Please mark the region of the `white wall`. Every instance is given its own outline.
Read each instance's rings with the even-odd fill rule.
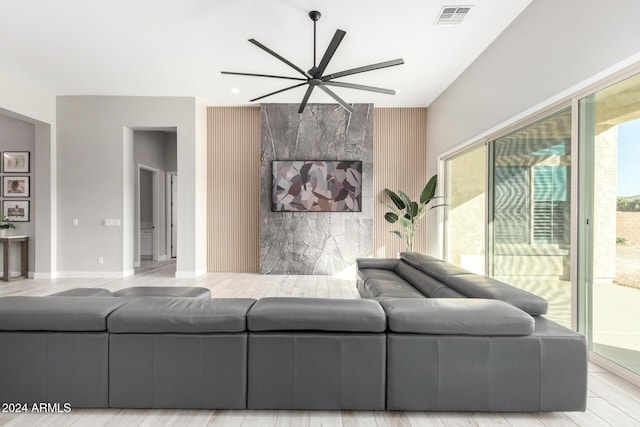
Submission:
[[[29,243],[33,248],[33,274],[35,278],[51,278],[56,268],[56,181],[56,166],[55,162],[56,144],[55,128],[56,124],[56,102],[54,93],[31,82],[25,82],[23,79],[0,69],[0,114],[21,119],[35,125],[35,139],[34,160],[31,165],[33,170],[37,170],[40,178],[35,186],[31,187],[32,197],[37,203],[31,213],[33,218],[38,218],[35,224],[34,239]]]
[[[177,238],[178,244],[178,260],[181,255],[181,248],[184,244],[179,230],[185,227],[185,221],[193,221],[193,225],[186,230],[196,236],[194,249],[195,253],[190,267],[196,276],[206,273],[207,269],[207,157],[207,110],[205,105],[196,100],[195,111],[195,138],[194,153],[184,150],[180,142],[180,136],[178,132],[178,218],[179,224],[178,229],[179,233]],[[185,201],[182,194],[186,191],[195,191],[195,200],[190,197],[191,204],[181,206]],[[190,277],[190,273],[182,273],[178,271],[176,277]],[[193,189],[188,188],[193,185]],[[192,161],[187,162],[188,158]]]
[[[131,166],[134,160],[133,128],[175,127],[177,131],[178,167],[181,183],[178,193],[179,243],[176,276],[193,277],[206,271],[205,257],[206,253],[206,224],[195,219],[206,216],[206,184],[206,179],[201,179],[201,169],[206,174],[206,130],[199,125],[199,116],[206,114],[206,109],[193,98],[181,97],[139,97],[63,96],[57,98],[58,136],[58,235],[63,236],[57,244],[59,276],[125,276],[133,272],[133,255],[134,193],[135,175]],[[121,219],[122,227],[105,227],[102,223],[105,218]],[[79,227],[72,226],[72,218],[79,218]],[[98,257],[104,257],[104,264],[97,264]],[[197,200],[205,192],[204,202]]]
[[[605,2],[598,0],[535,0],[429,108],[428,123],[428,176],[437,172],[437,159],[439,155],[496,128],[535,107],[549,102],[553,98],[598,77],[613,73],[640,60],[640,26],[637,21],[640,14],[640,0],[613,0]],[[438,255],[436,215],[428,217],[429,253]]]
[[[7,198],[2,197],[3,202],[0,206],[0,214],[4,212],[3,204],[15,200],[30,200],[30,218],[28,222],[17,222],[13,223],[16,227],[16,233],[30,237],[30,242],[34,242],[35,235],[36,219],[35,210],[37,206],[34,190],[37,184],[36,171],[34,167],[36,159],[35,146],[35,125],[28,122],[4,115],[0,115],[0,151],[29,151],[31,156],[30,161],[30,173],[8,174],[3,172],[2,177],[7,176],[30,176],[30,190],[29,197],[20,197],[19,199]],[[12,244],[12,263],[10,271],[15,272],[20,272],[20,249],[18,244]],[[33,243],[29,247],[29,271],[33,273],[35,262],[35,249]],[[0,197],[4,192],[4,179],[2,179],[2,185],[0,185]]]

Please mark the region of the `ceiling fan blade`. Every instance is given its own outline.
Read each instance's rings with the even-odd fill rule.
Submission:
[[[369,86],[343,82],[327,81],[322,83],[325,85],[341,87],[353,89],[362,90],[381,93],[391,95],[395,95],[397,90],[393,90],[382,88]]]
[[[271,75],[265,74],[247,73],[237,72],[221,71],[221,74],[235,75],[246,76],[265,77],[272,78],[285,79],[302,81],[306,81],[307,79],[292,77],[285,76]]]
[[[309,73],[303,70],[297,66],[275,52],[254,39],[249,39],[249,43],[250,42],[265,51],[278,59],[297,71],[301,74],[308,78],[313,77]]]
[[[319,84],[318,87],[325,92],[335,100],[344,108],[351,113],[354,111],[352,107],[343,100],[336,94],[331,90],[322,84]]]
[[[328,64],[332,58],[336,51],[339,45],[346,34],[344,30],[337,29],[318,66],[314,74],[314,78],[320,78],[324,72]]]
[[[402,58],[392,60],[351,69],[339,72],[325,76],[321,77],[321,80],[326,81],[336,78],[342,77],[359,73],[385,68],[398,65],[405,64]]]
[[[309,98],[312,92],[314,87],[313,85],[309,85],[309,86],[303,98],[299,107],[298,113],[301,114],[304,110],[307,104]]]
[[[256,98],[250,100],[249,102],[253,102],[273,95],[292,89],[302,86],[308,83],[304,82],[288,87],[284,88]]]

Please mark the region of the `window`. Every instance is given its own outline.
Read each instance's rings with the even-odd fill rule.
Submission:
[[[567,178],[568,168],[564,166],[535,166],[533,170],[534,181],[533,190],[533,244],[566,244],[569,231],[566,226],[567,200]]]

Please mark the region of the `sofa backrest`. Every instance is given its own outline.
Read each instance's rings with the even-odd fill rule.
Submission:
[[[522,310],[531,315],[541,315],[547,313],[548,307],[548,300],[511,285],[486,276],[478,275],[434,257],[414,252],[402,252],[400,256],[402,261],[445,284],[451,289],[469,298],[481,298],[502,300]]]
[[[384,301],[380,302],[388,317],[388,328],[390,332],[419,334],[442,335],[513,336],[531,335],[534,331],[535,321],[531,316],[505,302],[492,299],[467,298],[461,299],[447,299],[405,298]]]
[[[142,297],[131,300],[108,317],[108,330],[112,333],[140,333],[153,334],[174,333],[191,334],[214,333],[234,333],[246,331],[246,315],[250,308],[255,304],[256,300],[248,298],[215,298],[211,299],[186,297]]]
[[[421,270],[414,267],[405,262],[399,262],[393,270],[397,274],[426,296],[430,298],[465,298],[465,295],[453,290],[442,282],[426,274]]]
[[[485,276],[470,274],[452,276],[447,282],[450,287],[472,298],[486,298],[502,300],[522,310],[531,315],[542,315],[547,313],[548,307],[548,301],[543,298],[516,287]]]
[[[372,300],[360,299],[298,298],[294,297],[270,297],[260,299],[249,311],[247,315],[247,325],[249,330],[253,332],[278,331],[304,331],[347,332],[382,333],[386,331],[386,319],[385,314],[378,302]]]
[[[130,300],[124,298],[110,297],[44,296],[7,296],[0,299],[0,331],[45,331],[68,332],[100,332],[107,331],[107,319],[109,315]]]

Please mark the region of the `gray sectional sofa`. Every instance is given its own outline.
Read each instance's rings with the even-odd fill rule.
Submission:
[[[65,402],[75,407],[238,409],[462,410],[475,411],[584,411],[586,403],[586,348],[584,337],[541,317],[547,301],[504,284],[470,274],[443,262],[417,254],[403,254],[399,260],[359,260],[357,286],[364,299],[344,300],[312,298],[212,299],[203,288],[159,288],[155,290],[125,290],[116,296],[107,290],[82,288],[47,297],[5,297],[0,299],[0,402]]]

